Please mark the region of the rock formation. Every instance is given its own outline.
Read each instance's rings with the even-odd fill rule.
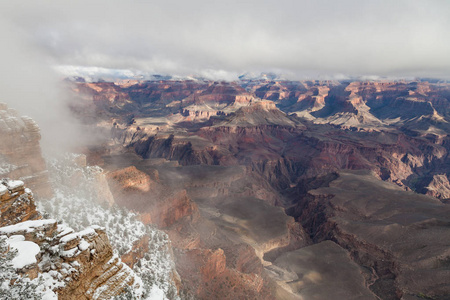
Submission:
[[[54,219],[42,219],[41,215],[36,211],[31,191],[24,187],[24,183],[20,181],[3,180],[0,186],[0,204],[2,208],[2,223],[0,229],[0,234],[8,237],[7,242],[12,249],[17,249],[18,253],[12,262],[18,273],[23,275],[27,275],[32,279],[39,277],[43,279],[43,286],[57,295],[59,299],[108,299],[121,293],[125,287],[135,284],[134,289],[139,287],[138,279],[130,268],[125,265],[114,254],[103,227],[92,226],[78,233],[69,227],[59,224]]]
[[[176,297],[178,277],[173,262],[172,246],[166,234],[139,221],[135,213],[126,209],[118,207],[112,195],[105,176],[105,171],[97,166],[86,166],[86,157],[82,155],[68,154],[61,157],[56,157],[49,160],[49,173],[55,189],[55,196],[49,201],[43,201],[40,206],[54,218],[63,220],[73,228],[81,232],[89,224],[101,224],[108,235],[110,243],[127,265],[134,270],[136,275],[142,279],[141,289],[127,289],[127,296],[132,298],[147,297],[152,293],[159,292],[171,298]],[[133,176],[127,176],[128,172],[122,172],[118,177],[124,180],[124,188],[133,183]],[[141,181],[141,187],[145,185],[145,181]],[[130,197],[134,190],[130,189]],[[113,204],[107,200],[112,199]]]
[[[6,177],[15,178],[22,180],[33,190],[36,196],[48,198],[53,194],[48,180],[48,176],[44,159],[42,157],[41,150],[39,142],[41,137],[38,125],[30,117],[19,117],[17,112],[13,109],[8,108],[5,104],[0,104],[0,134],[1,138],[0,149],[0,176],[6,178]]]
[[[450,199],[450,184],[448,179],[446,175],[445,174],[442,174],[438,175],[433,175],[432,179],[426,188],[426,190],[427,190],[425,194],[444,200],[446,200]]]
[[[169,191],[156,182],[151,180],[150,176],[141,171],[137,170],[135,166],[130,167],[112,172],[108,173],[108,179],[113,193],[114,193],[117,204],[140,213],[141,220],[146,224],[156,224],[160,228],[167,228],[181,219],[187,216],[191,216],[197,208],[187,197],[186,191]]]
[[[2,180],[0,184],[0,209],[1,213],[0,220],[0,226],[5,226],[15,224],[20,221],[24,221],[41,219],[42,217],[40,213],[36,211],[36,207],[33,198],[33,196],[30,189],[25,189],[23,181],[6,180]]]

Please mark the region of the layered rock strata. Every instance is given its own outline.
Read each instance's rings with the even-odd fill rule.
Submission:
[[[11,249],[18,249],[18,254],[13,260],[13,264],[19,274],[27,275],[32,279],[38,277],[43,278],[45,288],[51,290],[61,299],[108,299],[121,293],[125,287],[138,283],[132,270],[121,262],[119,258],[113,255],[113,250],[103,227],[93,226],[77,233],[72,229],[52,219],[42,219],[41,215],[36,211],[31,191],[24,187],[24,183],[20,181],[3,180],[0,184],[0,203],[2,210],[2,223],[0,229],[0,234],[6,237]]]
[[[41,214],[36,209],[32,193],[30,189],[25,189],[22,181],[3,179],[5,180],[0,181],[0,210],[1,214],[0,219],[0,226],[5,226],[15,224],[18,222],[32,220],[37,220],[42,218]]]

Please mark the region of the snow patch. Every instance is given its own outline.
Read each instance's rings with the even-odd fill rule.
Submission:
[[[80,251],[83,251],[89,248],[90,244],[86,241],[83,239],[82,239],[79,244],[78,247]]]
[[[5,185],[1,184],[0,185],[0,196],[1,196],[7,193],[8,191],[8,189]]]
[[[37,263],[36,256],[40,251],[40,247],[36,243],[29,241],[25,241],[25,237],[21,235],[13,235],[7,239],[7,243],[8,243],[10,247],[18,251],[16,256],[12,260],[13,267],[17,269],[21,269],[27,266]]]
[[[104,227],[102,227],[98,225],[91,225],[90,227],[95,230],[100,230],[104,231],[107,229]]]
[[[43,226],[54,224],[56,223],[56,220],[52,219],[46,219],[42,220],[35,220],[22,222],[14,225],[5,226],[0,228],[0,233],[4,234],[8,234],[20,232],[24,232],[27,233],[35,231],[36,228],[45,227]]]
[[[71,228],[64,225],[58,225],[57,230],[59,231],[57,232],[61,232],[57,235],[57,237],[61,237],[65,236],[74,232],[75,231]]]
[[[62,257],[66,257],[70,258],[78,255],[79,253],[79,251],[77,247],[73,248],[69,250],[63,251],[65,250],[60,251],[60,256]]]
[[[20,180],[8,180],[6,183],[9,189],[12,190],[16,189],[20,187],[24,186],[24,182]]]
[[[57,300],[58,298],[56,294],[52,291],[50,290],[48,290],[44,292],[42,296],[42,300]]]
[[[88,228],[79,232],[78,234],[80,237],[91,236],[96,236],[97,234],[93,228],[91,227]]]
[[[78,234],[76,233],[71,233],[73,234],[69,234],[65,236],[60,239],[60,243],[64,243],[65,244],[69,242],[78,238]]]
[[[154,285],[152,288],[148,297],[147,300],[164,300],[166,299],[163,291],[158,287]]]

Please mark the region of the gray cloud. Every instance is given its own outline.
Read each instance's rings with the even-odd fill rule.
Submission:
[[[77,146],[84,145],[91,139],[82,133],[81,125],[72,117],[67,105],[68,98],[62,84],[60,75],[55,73],[51,67],[51,60],[47,53],[35,44],[26,30],[20,29],[6,19],[0,17],[0,39],[2,43],[0,49],[0,102],[7,103],[9,107],[17,110],[20,115],[26,115],[31,117],[40,125],[42,138],[41,145],[46,153],[55,150],[70,150]]]
[[[183,75],[198,74],[227,77],[246,72],[276,71],[289,74],[293,77],[335,75],[425,76],[450,77],[450,19],[450,1],[419,1],[409,0],[387,1],[326,0],[310,1],[254,1],[170,1],[71,1],[74,3],[49,1],[27,1],[2,4],[3,18],[10,21],[46,62],[53,65],[76,65],[120,69],[131,69]]]

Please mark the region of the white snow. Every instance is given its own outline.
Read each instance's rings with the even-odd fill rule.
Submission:
[[[37,263],[36,256],[40,251],[40,247],[36,243],[29,241],[25,241],[24,236],[20,235],[14,235],[9,237],[7,241],[11,248],[18,250],[17,256],[12,259],[13,266],[17,269],[21,269],[26,266],[31,265]]]
[[[20,180],[8,180],[7,183],[9,189],[12,190],[13,190],[20,187],[24,185],[24,182]]]
[[[2,184],[0,184],[0,196],[4,195],[4,193],[5,195],[7,191],[8,193],[8,188]]]
[[[43,283],[40,287],[42,288],[42,292],[43,294],[42,299],[49,300],[58,299],[57,295],[52,291],[65,286],[65,283],[59,278],[61,274],[55,271],[48,271],[50,272],[45,272],[40,274],[38,278],[34,279],[35,281],[39,282],[39,280],[43,280]]]
[[[82,251],[83,251],[89,248],[90,244],[88,242],[83,239],[82,239],[78,246],[79,250]]]
[[[46,290],[42,296],[42,300],[57,300],[58,298],[56,294],[52,291],[51,290],[47,290],[47,292]]]
[[[78,268],[81,266],[79,262],[77,261],[73,261],[71,264],[73,267]]]
[[[102,231],[106,230],[106,228],[98,225],[91,225],[90,227],[95,230],[104,230]]]
[[[79,254],[79,251],[77,247],[73,248],[69,250],[65,251],[60,251],[60,255],[63,257],[73,257]]]
[[[64,225],[58,225],[58,229],[59,235],[58,233],[57,237],[62,237],[69,234],[74,232],[75,231],[71,228]]]
[[[7,234],[9,234],[19,232],[31,232],[40,227],[51,224],[55,224],[57,220],[51,219],[46,219],[42,220],[37,220],[27,221],[13,225],[2,227],[0,229],[0,233]]]
[[[151,290],[150,293],[150,294],[146,300],[164,300],[166,299],[164,293],[160,288],[155,285],[153,285]]]
[[[5,163],[1,157],[0,159],[0,175],[3,175],[3,177],[7,177],[7,174],[8,174],[18,168],[17,167],[17,166],[10,164],[6,162]],[[0,126],[1,128],[1,124]],[[5,174],[6,176],[4,176]]]
[[[97,234],[93,228],[91,227],[84,229],[77,234],[81,237],[88,236],[93,236],[97,235]]]
[[[79,238],[78,233],[73,233],[69,234],[65,236],[63,236],[60,240],[60,242],[65,244],[73,240]]]
[[[79,243],[78,247],[80,251],[83,251],[89,248],[90,244],[85,240],[82,238],[85,237],[96,236],[97,234],[93,228],[91,227],[90,227],[82,231],[68,234],[60,238],[60,243],[63,244],[67,244],[67,243],[76,239],[81,239]],[[73,252],[73,249],[66,251],[63,251],[62,255],[67,256],[72,256],[74,255],[70,252],[67,251],[71,251]],[[68,231],[67,228],[66,231]]]

